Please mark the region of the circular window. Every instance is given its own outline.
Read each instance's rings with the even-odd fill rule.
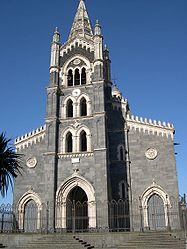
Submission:
[[[156,148],[151,148],[147,149],[147,150],[145,154],[146,158],[150,160],[154,160],[158,155],[158,152]]]
[[[28,158],[26,161],[26,163],[27,167],[32,168],[36,167],[37,163],[37,159],[34,157],[30,157],[32,158]]]

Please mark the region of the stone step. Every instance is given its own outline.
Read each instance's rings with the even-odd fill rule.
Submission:
[[[17,246],[16,249],[55,249],[84,249],[82,248],[89,249],[93,249],[94,247],[90,244],[85,241],[81,240],[78,238],[73,237],[69,235],[47,235],[38,239],[27,243],[28,244]]]
[[[166,233],[151,232],[147,233],[144,233],[138,234],[135,236],[133,236],[133,239],[132,239],[124,244],[125,245],[118,246],[118,249],[185,249],[185,244],[184,240],[182,240],[173,236],[169,233]]]

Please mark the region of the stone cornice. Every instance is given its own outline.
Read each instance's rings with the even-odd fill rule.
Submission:
[[[32,131],[33,132],[30,132],[22,136],[15,139],[15,146],[17,151],[28,147],[39,142],[41,142],[45,136],[46,128],[45,124],[44,126]]]
[[[163,122],[149,119],[145,118],[144,120],[141,116],[140,118],[136,116],[135,118],[133,115],[127,115],[127,120],[126,118],[127,124],[127,125],[129,128],[129,130],[132,130],[141,132],[145,133],[146,132],[149,134],[153,134],[153,135],[170,137],[173,139],[174,132],[175,132],[173,124]]]
[[[75,153],[68,153],[62,154],[64,153],[59,153],[58,156],[60,158],[78,158],[87,157],[91,157],[95,154],[92,152],[79,152]]]

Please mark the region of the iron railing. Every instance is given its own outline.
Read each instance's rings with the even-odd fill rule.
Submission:
[[[181,229],[187,231],[187,213],[183,202],[183,210],[181,207],[179,200],[174,198],[170,198],[170,206],[165,206],[155,198],[152,203],[150,201],[150,206],[144,207],[141,204],[140,200],[134,200],[130,202],[127,200],[114,200],[107,202],[96,202],[96,216],[92,217],[93,214],[89,214],[89,203],[85,202],[66,201],[66,203],[43,203],[40,207],[33,201],[28,202],[23,211],[12,205],[0,205],[0,233],[7,233],[18,232],[39,233],[62,232],[74,232],[109,231],[113,232],[128,231],[162,230]],[[95,219],[96,226],[92,228],[89,224],[91,219]],[[103,225],[105,220],[106,227]],[[65,205],[65,209],[63,209],[63,205]]]

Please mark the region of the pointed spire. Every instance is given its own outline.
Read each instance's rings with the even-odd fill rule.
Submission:
[[[57,44],[60,40],[60,34],[58,30],[58,27],[56,27],[53,35],[53,42],[57,42]]]
[[[88,14],[86,8],[84,0],[80,0],[80,2],[75,16],[74,20],[69,36],[68,40],[76,38],[78,36],[84,37],[88,39],[92,38],[93,37],[93,33],[91,25]]]

